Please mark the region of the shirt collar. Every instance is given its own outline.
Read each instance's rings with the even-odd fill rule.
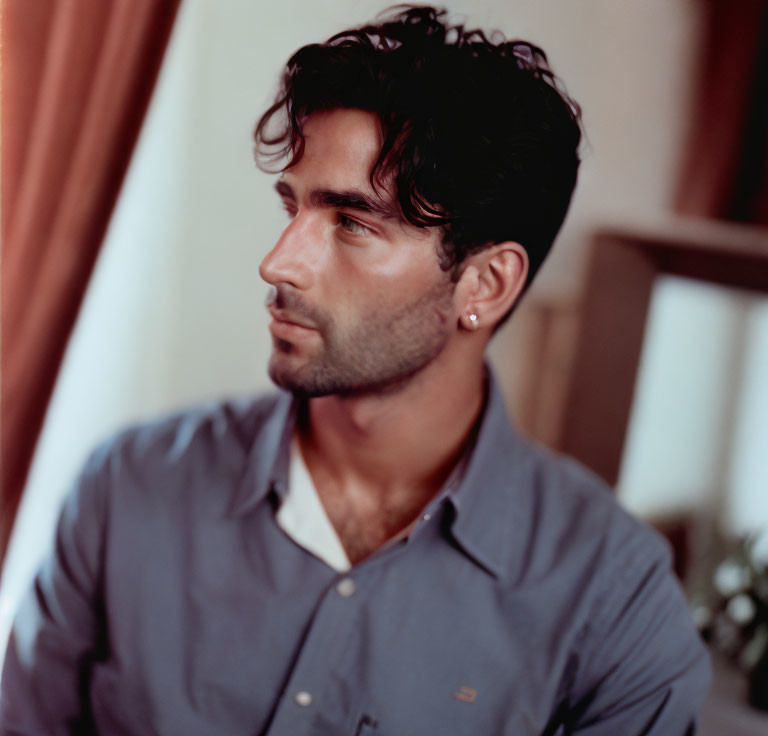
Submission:
[[[270,398],[268,406],[260,407],[267,417],[260,422],[256,422],[257,428],[246,463],[245,469],[233,496],[230,512],[235,515],[240,515],[250,512],[272,489],[282,496],[285,492],[287,485],[290,456],[290,445],[294,432],[298,405],[289,393],[282,391]]]
[[[531,512],[531,494],[534,484],[534,451],[513,429],[506,412],[504,400],[499,384],[489,368],[487,401],[478,431],[475,445],[458,488],[447,496],[455,514],[449,531],[466,554],[495,576],[504,576],[512,573],[516,562],[521,559],[528,541],[525,531],[531,528],[528,517]]]
[[[496,577],[510,574],[516,562],[521,559],[528,542],[525,531],[532,529],[529,517],[534,511],[531,495],[534,484],[534,451],[513,429],[506,413],[502,391],[492,372],[488,369],[487,400],[468,462],[455,489],[445,488],[453,516],[449,532],[467,555]],[[287,486],[291,442],[294,432],[299,404],[290,394],[281,391],[266,409],[268,416],[258,427],[249,455],[246,469],[234,495],[231,510],[236,516],[249,512],[272,490],[283,497]]]

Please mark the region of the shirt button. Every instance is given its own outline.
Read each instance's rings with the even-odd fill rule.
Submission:
[[[429,513],[425,513],[422,518],[425,521],[429,521],[431,518],[431,514]]]
[[[300,706],[305,707],[311,704],[313,699],[311,694],[306,691],[298,691],[294,696],[295,702]]]
[[[339,595],[343,597],[351,597],[355,593],[356,587],[353,580],[347,577],[340,580],[337,585],[336,589]]]

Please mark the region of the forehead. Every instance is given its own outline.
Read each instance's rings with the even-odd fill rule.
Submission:
[[[312,185],[335,189],[355,188],[371,191],[369,178],[383,141],[378,119],[373,113],[355,109],[338,109],[313,113],[304,124],[305,149],[300,162],[286,172],[286,178],[312,178]]]

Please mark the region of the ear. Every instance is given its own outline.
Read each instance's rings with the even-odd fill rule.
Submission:
[[[529,265],[527,253],[521,245],[511,241],[493,245],[473,255],[468,257],[454,292],[461,326],[469,330],[492,329],[506,314],[522,291],[526,281]]]

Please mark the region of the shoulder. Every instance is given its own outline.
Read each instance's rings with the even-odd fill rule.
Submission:
[[[671,558],[669,545],[661,535],[646,523],[636,518],[621,506],[613,489],[593,472],[573,459],[521,440],[526,445],[529,458],[529,485],[520,491],[525,495],[524,503],[532,530],[544,547],[556,547],[573,562],[580,560],[591,568],[598,565],[607,586],[656,565],[668,568]]]
[[[174,464],[188,459],[193,455],[190,451],[204,449],[215,452],[230,449],[247,450],[258,427],[271,416],[279,400],[279,395],[266,395],[247,400],[235,400],[207,403],[149,421],[129,426],[116,433],[101,446],[101,455],[119,455],[124,459],[161,460]]]
[[[610,487],[593,473],[571,459],[531,445],[531,519],[534,529],[530,543],[531,563],[527,574],[538,581],[557,580],[557,589],[569,591],[565,598],[574,637],[570,642],[574,663],[571,703],[591,703],[587,708],[605,718],[605,712],[620,711],[618,703],[647,700],[649,708],[665,712],[664,718],[676,724],[669,732],[682,733],[708,689],[711,674],[708,656],[696,632],[681,588],[671,569],[671,555],[668,543],[656,530],[622,509]],[[628,732],[623,725],[610,733]],[[667,706],[656,697],[670,697]]]
[[[274,429],[270,425],[287,397],[275,394],[262,396],[248,400],[213,402],[191,408],[163,417],[124,428],[103,442],[92,452],[85,465],[78,484],[81,494],[92,488],[91,494],[109,496],[112,502],[119,502],[120,498],[130,497],[134,502],[149,496],[155,501],[175,499],[182,493],[186,501],[206,490],[237,484],[261,435]]]
[[[542,446],[522,436],[511,423],[496,381],[491,380],[487,405],[474,450],[465,477],[464,489],[457,494],[457,504],[475,518],[465,522],[477,546],[494,562],[511,584],[534,583],[568,573],[594,576],[599,571],[600,581],[653,564],[669,564],[668,545],[660,535],[621,507],[612,489],[594,473],[576,461]],[[590,584],[588,592],[595,593],[595,586]]]

